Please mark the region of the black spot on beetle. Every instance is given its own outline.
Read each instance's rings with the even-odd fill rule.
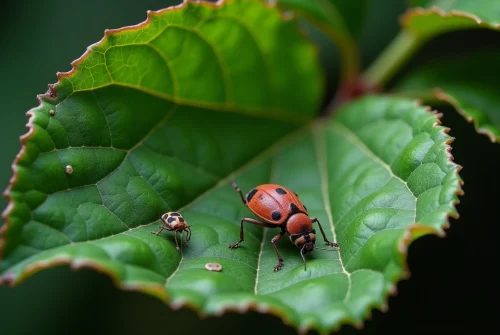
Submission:
[[[276,188],[275,190],[277,193],[283,195],[288,193],[282,188]]]
[[[281,213],[278,211],[274,211],[273,213],[272,211],[271,217],[272,215],[272,219],[276,221],[281,219]]]
[[[252,189],[247,195],[247,202],[250,202],[253,197],[258,191],[257,189]]]
[[[181,222],[185,222],[184,218],[180,217],[179,220]]]
[[[173,212],[169,215],[174,216],[182,216],[180,214],[176,212]]]
[[[306,241],[310,241],[310,235],[309,234],[305,234],[304,237]]]
[[[290,205],[290,210],[291,210],[290,214],[292,214],[299,213],[299,209],[296,204],[292,203]]]
[[[171,223],[176,220],[175,217],[169,217],[167,220],[168,223]]]
[[[307,208],[304,204],[303,206],[306,211],[307,211]]]

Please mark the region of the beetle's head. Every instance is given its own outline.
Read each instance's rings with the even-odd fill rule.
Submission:
[[[290,236],[290,238],[294,244],[295,244],[298,249],[303,250],[304,255],[305,254],[314,250],[316,237],[315,236],[315,231],[313,228],[312,230],[298,234],[294,234]]]
[[[295,244],[298,249],[300,249],[300,253],[304,261],[304,265],[306,270],[306,263],[304,255],[311,252],[315,249],[315,244],[316,238],[314,229],[298,234],[294,234],[290,236],[291,241]]]

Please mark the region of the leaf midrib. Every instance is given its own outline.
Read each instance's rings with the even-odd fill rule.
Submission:
[[[381,166],[389,172],[391,177],[396,179],[403,184],[416,200],[419,199],[414,194],[405,181],[393,172],[391,166],[381,159],[368,147],[361,141],[358,135],[346,126],[339,122],[333,123],[333,128],[336,128],[340,132],[346,134],[346,139],[350,140],[351,143],[357,147]],[[417,221],[416,220],[416,208],[414,211],[413,222]]]
[[[333,236],[333,242],[337,242],[337,236],[331,208],[331,204],[328,189],[329,191],[329,184],[327,160],[328,154],[326,143],[326,129],[321,129],[321,134],[319,129],[314,135],[315,142],[314,140],[315,145],[319,171],[321,186],[321,190],[325,208]],[[346,291],[346,294],[343,300],[344,302],[348,300],[352,286],[351,273],[348,272],[344,265],[341,253],[339,249],[338,254],[339,260],[342,270],[348,277],[348,287]]]
[[[324,202],[325,211],[327,214],[329,221],[329,225],[331,229],[333,237],[333,242],[337,242],[336,236],[335,225],[333,219],[328,192],[328,185],[329,187],[328,178],[327,159],[328,152],[326,149],[326,130],[327,124],[314,123],[308,128],[314,140],[313,142],[315,148],[316,158],[320,179],[322,197]],[[263,252],[264,244],[266,240],[266,234],[269,228],[264,228],[258,259],[258,265],[254,290],[254,294],[257,296],[258,292],[259,274],[261,258]],[[348,278],[348,287],[344,301],[345,302],[349,298],[351,285],[352,287],[351,275],[344,266],[341,254],[339,251],[338,256],[343,272]],[[274,165],[272,162],[271,165],[270,182],[273,183],[273,177]],[[266,294],[279,292],[280,289],[270,292],[266,290]]]
[[[311,116],[297,113],[290,113],[281,109],[261,107],[250,107],[233,103],[223,102],[225,103],[214,103],[172,96],[136,85],[114,82],[115,81],[109,83],[87,89],[72,90],[65,98],[66,99],[75,93],[82,92],[86,92],[109,87],[115,86],[133,89],[175,104],[176,105],[206,109],[211,111],[236,113],[237,114],[262,117],[272,120],[274,120],[296,125],[300,125],[311,120]]]

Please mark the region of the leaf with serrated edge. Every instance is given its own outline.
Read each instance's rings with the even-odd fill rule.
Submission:
[[[14,175],[7,193],[10,200],[2,233],[1,282],[15,285],[37,271],[58,264],[68,264],[73,268],[89,267],[108,274],[120,288],[150,293],[177,308],[188,304],[201,314],[218,315],[228,310],[270,312],[304,332],[313,327],[325,333],[346,323],[360,325],[372,308],[384,308],[387,295],[395,291],[395,282],[406,274],[406,248],[415,238],[428,233],[443,235],[449,216],[456,216],[457,195],[462,191],[458,170],[449,153],[451,139],[435,114],[409,100],[378,96],[367,97],[345,105],[331,122],[309,123],[321,97],[319,68],[311,46],[298,36],[294,21],[280,19],[278,11],[250,0],[215,5],[187,3],[174,9],[149,14],[146,24],[110,32],[74,65],[75,70],[59,76],[59,83],[40,99],[41,105],[30,112],[30,128],[14,166]],[[239,218],[251,215],[230,185],[234,179],[245,192],[260,183],[276,182],[295,190],[312,215],[318,217],[329,239],[340,242],[341,250],[332,252],[317,250],[308,257],[306,272],[297,249],[285,238],[277,244],[286,262],[280,272],[271,271],[277,260],[269,241],[275,231],[251,225],[245,226],[245,242],[234,251],[226,247],[239,239]],[[158,229],[160,215],[169,210],[180,210],[193,232],[189,247],[176,252],[172,234],[151,235]],[[223,268],[221,272],[206,271],[204,264],[217,261]]]
[[[500,57],[500,51],[489,51],[485,52],[469,52],[457,56],[438,59],[425,65],[415,69],[396,85],[396,90],[404,94],[410,95],[414,92],[424,92],[431,89],[437,98],[453,105],[469,122],[473,122],[477,131],[488,136],[492,142],[497,142],[500,138],[500,99],[497,94],[500,89],[497,72],[490,70],[495,67]]]
[[[443,33],[462,29],[477,28],[488,28],[496,30],[500,30],[500,7],[497,0],[478,0],[474,1],[466,0],[458,0],[444,1],[437,0],[426,2],[425,7],[420,7],[409,9],[401,19],[403,27],[415,35],[421,38],[429,38]]]

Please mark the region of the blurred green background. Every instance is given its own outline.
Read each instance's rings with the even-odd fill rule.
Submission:
[[[485,136],[476,136],[471,126],[447,108],[444,123],[452,128],[451,135],[457,137],[453,151],[456,161],[465,167],[461,174],[466,182],[465,194],[459,207],[460,221],[453,220],[446,240],[430,236],[419,240],[410,248],[409,262],[412,278],[399,284],[399,295],[389,299],[389,313],[374,312],[361,334],[413,333],[458,334],[471,329],[483,334],[493,333],[494,324],[493,293],[494,283],[488,265],[495,247],[492,223],[498,221],[495,209],[495,170],[499,167],[500,147],[489,143]],[[65,266],[38,273],[16,287],[0,287],[0,334],[66,334],[70,333],[127,334],[145,333],[166,334],[192,334],[198,332],[215,331],[219,334],[295,334],[294,328],[284,327],[278,318],[252,313],[247,315],[231,314],[223,318],[211,318],[201,321],[195,313],[189,310],[173,311],[161,302],[148,296],[116,289],[108,277],[88,270],[73,271]],[[0,89],[3,105],[0,115],[1,156],[0,161],[0,189],[5,189],[12,174],[10,166],[20,148],[19,136],[26,132],[26,112],[37,105],[36,95],[45,92],[48,84],[56,82],[56,73],[71,70],[70,62],[82,55],[86,47],[102,38],[105,28],[117,28],[142,22],[146,17],[146,10],[157,10],[181,1],[144,0],[133,2],[109,0],[67,1],[48,0],[42,1],[3,2],[0,13]],[[360,39],[366,64],[373,59],[397,32],[399,14],[404,11],[405,0],[372,0],[366,26]],[[498,33],[479,31],[463,35],[450,33],[425,47],[407,69],[437,54],[452,53],[466,45],[472,48],[493,44],[500,45]],[[316,33],[314,38],[322,44],[322,55],[329,77],[329,92],[334,91],[338,70],[336,51],[322,35]],[[353,327],[344,327],[342,333],[357,333]],[[2,210],[6,207],[6,199],[0,199]]]

